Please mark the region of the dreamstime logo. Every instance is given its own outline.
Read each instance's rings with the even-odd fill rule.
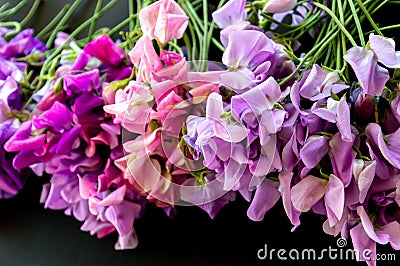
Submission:
[[[257,251],[257,258],[260,260],[298,260],[313,260],[311,261],[320,260],[348,260],[369,261],[373,260],[382,261],[396,261],[396,254],[392,253],[388,254],[374,254],[371,249],[358,250],[349,248],[345,249],[347,245],[347,240],[343,238],[338,238],[336,242],[336,247],[329,246],[321,250],[317,250],[312,248],[298,249],[275,249],[273,248],[269,249],[267,244],[262,248]]]
[[[176,205],[199,205],[211,202],[221,197],[234,188],[244,174],[249,174],[249,166],[247,162],[237,162],[234,158],[249,158],[250,147],[242,149],[243,143],[235,142],[235,137],[230,134],[232,127],[241,127],[242,131],[247,129],[237,121],[232,121],[232,117],[227,108],[227,104],[207,96],[210,92],[222,89],[229,91],[239,91],[233,87],[236,81],[232,83],[232,79],[240,79],[240,86],[256,87],[255,81],[240,70],[232,72],[219,62],[185,62],[180,66],[175,65],[157,72],[157,80],[150,80],[146,82],[147,89],[137,89],[137,95],[133,97],[125,112],[122,135],[127,167],[132,177],[138,185],[152,197],[169,204]],[[225,137],[224,141],[213,137],[205,138],[206,143],[201,143],[202,147],[197,150],[198,158],[194,158],[193,153],[189,154],[182,149],[184,131],[193,130],[196,125],[186,128],[187,121],[192,118],[205,121],[211,126],[212,130],[217,131]],[[175,182],[173,175],[208,172],[203,163],[204,160],[221,164],[214,175],[213,170],[210,177],[206,175],[203,182],[200,186],[193,177],[183,182]],[[161,99],[168,97],[180,97],[179,93],[170,93],[176,91],[183,92],[190,96],[183,100],[179,98],[176,104],[165,106]],[[249,110],[248,116],[254,115],[254,123],[261,124],[259,110],[253,109],[253,104],[242,100]],[[273,160],[265,160],[261,162],[255,161],[252,166],[253,172],[257,172],[261,168],[272,168]],[[276,151],[276,134],[272,133],[265,137],[272,149],[268,150],[269,156],[273,157]],[[264,176],[252,176],[249,189],[252,190],[262,182]],[[274,116],[271,115],[268,129],[274,133],[275,128]],[[230,173],[234,178],[220,171],[222,165],[224,169],[235,169],[234,173]],[[211,151],[213,158],[205,158],[203,152],[204,147]],[[266,98],[265,94],[260,89],[254,93],[255,97]],[[218,117],[209,116],[208,113],[222,111],[224,112]],[[195,66],[207,66],[207,72],[199,71]],[[174,68],[179,67],[179,71],[170,71]],[[224,150],[223,156],[217,149]],[[171,73],[179,73],[175,76],[171,77]],[[162,149],[154,153],[157,148]],[[225,161],[220,160],[222,155]],[[139,131],[138,126],[143,126]],[[129,126],[135,130],[129,130]]]

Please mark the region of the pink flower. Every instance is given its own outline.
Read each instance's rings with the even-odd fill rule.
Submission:
[[[176,2],[171,0],[161,0],[141,10],[139,14],[140,22],[142,29],[144,35],[152,39],[156,39],[164,47],[170,40],[174,39],[178,39],[182,37],[188,23],[188,18],[184,12]]]
[[[294,8],[297,2],[297,0],[269,0],[264,7],[263,11],[265,12],[272,13],[280,13],[288,11]]]
[[[137,81],[141,81],[150,79],[152,77],[152,73],[163,69],[163,65],[154,48],[150,38],[146,36],[142,36],[137,42],[134,48],[129,52],[129,56],[131,61],[136,68],[138,68],[137,78],[136,76]]]
[[[146,125],[150,122],[150,113],[152,112],[151,105],[153,98],[148,88],[144,84],[135,81],[131,81],[126,87],[125,89],[117,91],[115,97],[115,104],[106,105],[103,107],[106,112],[115,116],[114,121],[115,124],[121,123],[123,127],[130,131],[135,133],[142,134],[145,132]]]

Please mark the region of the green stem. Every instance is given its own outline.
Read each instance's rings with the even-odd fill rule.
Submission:
[[[375,8],[372,10],[371,8],[371,11],[369,11],[371,15],[377,12],[381,7],[389,2],[389,0],[385,0]]]
[[[75,10],[80,4],[83,1],[81,0],[75,0],[74,2],[63,18],[60,20],[55,29],[50,36],[47,42],[46,43],[46,47],[50,47],[54,41],[59,30],[59,28],[63,26],[66,22],[72,15]]]
[[[192,61],[192,49],[190,40],[187,34],[188,33],[184,33],[183,38],[183,40],[187,49],[188,57],[188,61]]]
[[[208,35],[208,5],[207,0],[203,0],[203,33],[204,31],[203,40],[203,48],[202,53],[201,60],[207,60],[208,56],[208,41],[207,43]]]
[[[14,7],[6,11],[4,11],[1,15],[0,13],[0,18],[1,20],[5,20],[9,17],[15,14],[16,13],[25,6],[28,2],[28,0],[22,0]],[[10,3],[6,2],[7,3],[2,6],[7,5],[8,7],[8,4]]]
[[[185,3],[187,9],[189,14],[188,14],[191,19],[194,20],[195,23],[198,23],[196,24],[200,26],[199,27],[203,24],[202,20],[200,18],[189,1],[181,1],[181,2]]]
[[[3,4],[0,8],[0,16],[2,12],[7,9],[10,4],[11,3],[7,2]]]
[[[142,8],[142,2],[141,0],[137,0],[136,3],[137,13],[139,13],[139,12]],[[136,20],[135,27],[133,28],[138,28],[140,25],[139,15],[138,17],[137,15]]]
[[[373,20],[370,14],[361,1],[362,0],[356,0],[356,1],[361,9],[364,13],[367,18],[371,24],[372,26],[379,35],[383,36],[383,35],[379,28]]]
[[[113,28],[108,31],[107,34],[111,36],[112,35],[119,31],[122,28],[130,23],[135,19],[137,15],[135,14],[131,14],[130,16],[121,22]]]
[[[172,47],[182,56],[184,56],[184,54],[182,49],[178,44],[177,46],[176,39],[174,40],[169,42],[168,44]]]
[[[319,3],[315,2],[313,2],[313,4],[321,9],[322,9],[329,14],[336,23],[338,26],[343,32],[352,44],[353,46],[357,46],[357,45],[350,33],[346,30],[345,26],[342,24],[341,23],[334,13],[328,8]],[[358,1],[360,0],[355,0]]]
[[[355,22],[359,36],[362,48],[363,47],[365,47],[365,43],[364,36],[361,26],[360,20],[358,18],[354,4],[352,0],[348,0],[353,16],[353,18]]]
[[[207,35],[207,39],[206,46],[207,47],[209,48],[213,34],[215,27],[215,23],[213,20],[210,25],[210,30]],[[221,8],[225,2],[225,0],[221,0],[223,1],[220,1],[218,6],[217,9],[217,10]]]
[[[90,40],[95,31],[95,30],[97,19],[95,19],[91,22],[88,34],[88,39]],[[94,15],[98,13],[100,10],[103,4],[103,0],[97,0],[97,3],[95,8]]]
[[[36,35],[37,38],[42,39],[50,29],[52,29],[57,22],[58,21],[61,19],[70,7],[68,3],[67,5],[65,5],[51,21]]]
[[[21,27],[24,27],[31,19],[36,12],[36,11],[40,4],[41,0],[35,0],[35,1],[32,6],[30,10],[26,16],[20,23]]]
[[[225,51],[225,47],[217,40],[214,38],[211,39],[211,40],[214,45],[223,52]]]
[[[107,5],[96,14],[92,17],[84,22],[78,27],[73,31],[64,43],[64,44],[57,48],[45,61],[40,74],[42,76],[46,73],[48,66],[49,62],[51,62],[68,44],[74,38],[83,30],[88,26],[89,26],[91,22],[95,19],[97,19],[106,12],[120,0],[111,0]]]
[[[130,17],[133,13],[134,15],[134,7],[133,0],[128,0],[128,6],[129,14],[129,18],[132,18]],[[129,31],[132,32],[134,30],[135,26],[133,19],[133,18],[129,20]]]
[[[396,24],[394,25],[387,26],[383,27],[380,27],[381,32],[382,31],[394,29],[400,28],[400,24]],[[376,31],[373,30],[371,31],[369,31],[363,34],[367,35]]]
[[[10,22],[0,22],[0,25],[4,27],[10,27],[10,26],[14,27],[14,29],[6,34],[5,33],[5,38],[8,39],[10,37],[15,35],[21,31],[21,27],[20,23],[12,21],[8,21]]]
[[[276,34],[280,37],[286,36],[296,32],[299,31],[301,31],[301,33],[293,39],[298,38],[310,29],[321,20],[324,16],[321,16],[321,11],[319,11],[316,13],[308,19],[303,20],[301,23],[295,26],[287,27],[290,28],[294,28],[290,30],[280,34]],[[288,24],[284,24],[282,25],[286,25]]]
[[[306,61],[312,56],[316,57],[320,53],[314,53],[322,50],[321,47],[324,48],[335,38],[338,33],[339,32],[333,30],[325,36],[323,40],[319,43],[314,46],[302,59],[298,66],[297,67],[291,74],[279,82],[280,87],[281,86],[287,82],[295,76],[300,70],[303,66]]]
[[[192,44],[192,56],[191,60],[196,60],[198,55],[197,44],[197,37],[195,33],[193,28],[194,28],[192,21],[189,21],[188,26],[190,33],[191,37],[190,41]]]

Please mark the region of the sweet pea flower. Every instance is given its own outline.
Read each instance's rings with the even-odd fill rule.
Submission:
[[[207,100],[206,113],[206,117],[201,117],[190,115],[187,119],[186,123],[188,131],[184,138],[187,144],[195,150],[194,156],[197,160],[201,154],[204,156],[203,165],[212,170],[216,170],[224,179],[224,189],[229,190],[233,188],[242,177],[248,161],[246,152],[241,142],[247,138],[248,130],[242,125],[238,124],[234,124],[227,118],[220,118],[224,113],[223,104],[221,95],[213,92],[209,96]]]
[[[282,13],[290,10],[294,8],[297,3],[297,0],[267,0],[267,1],[263,9],[264,12],[271,13]]]
[[[361,222],[356,226],[350,230],[350,234],[355,248],[360,251],[367,249],[371,250],[370,258],[361,257],[357,258],[358,260],[367,261],[376,257],[376,243],[383,244],[390,243],[394,249],[399,250],[400,248],[400,240],[399,235],[400,229],[400,225],[398,221],[394,221],[387,224],[383,225],[381,230],[376,230],[375,225],[371,220],[367,212],[363,206],[357,206],[357,213],[359,217]],[[372,259],[372,264],[370,260],[369,265],[376,265]]]
[[[9,198],[17,194],[19,190],[23,187],[25,179],[23,176],[19,174],[17,170],[13,168],[12,161],[7,157],[10,157],[4,149],[3,146],[6,141],[13,135],[17,128],[18,123],[12,119],[0,123],[0,162],[2,166],[0,173],[0,199],[5,198]]]
[[[126,56],[124,50],[119,47],[108,35],[104,34],[85,45],[83,50],[85,54],[86,53],[96,58],[102,62],[107,68],[108,73],[107,76],[107,81],[119,80],[127,78],[131,75],[132,69],[124,64],[124,60]]]
[[[21,103],[21,95],[19,90],[19,86],[17,82],[13,77],[9,76],[6,80],[0,80],[0,122],[2,122],[6,120],[11,110],[20,110],[22,106]]]
[[[87,44],[85,46],[83,50],[85,52],[92,56],[96,57],[98,59],[107,66],[116,67],[120,66],[123,61],[125,57],[125,52],[115,44],[109,36],[105,34],[103,34]]]
[[[350,48],[345,54],[344,59],[351,65],[356,75],[365,94],[377,96],[381,96],[386,82],[390,79],[388,70],[378,65],[378,61],[388,68],[400,68],[400,52],[395,52],[395,43],[392,39],[388,39],[378,35],[370,34],[369,39],[369,48],[357,47]]]
[[[129,53],[129,57],[134,66],[138,69],[138,73],[136,79],[138,81],[143,81],[148,80],[152,78],[152,73],[163,69],[163,65],[154,48],[150,38],[147,36],[142,36],[137,42],[134,47]]]
[[[185,13],[177,3],[173,0],[160,0],[142,9],[139,13],[139,17],[141,26],[144,36],[147,36],[151,39],[156,39],[161,46],[165,46],[170,40],[182,38],[184,32],[188,24],[188,18]]]
[[[247,11],[246,13],[245,7],[246,1],[244,0],[230,0],[221,8],[216,11],[212,14],[213,19],[218,26],[219,28],[223,29],[227,27],[236,23],[244,21],[247,16]]]
[[[256,191],[253,199],[247,211],[247,214],[250,219],[254,221],[261,221],[264,217],[265,213],[275,205],[279,199],[281,195],[279,191],[278,192],[279,183],[270,179],[266,178],[259,186]]]
[[[256,86],[264,81],[270,76],[279,76],[283,73],[286,73],[286,68],[292,69],[294,65],[285,63],[287,57],[283,50],[282,46],[269,39],[264,33],[253,30],[237,30],[229,33],[229,38],[228,45],[222,57],[222,62],[230,68],[230,71],[221,75],[221,79],[223,84],[229,87],[237,93],[241,93],[252,87]],[[240,44],[245,38],[248,41],[246,46]]]
[[[150,121],[150,114],[152,113],[151,104],[154,98],[149,89],[146,85],[140,82],[134,81],[130,81],[128,85],[122,90],[117,90],[115,97],[115,103],[103,107],[106,112],[115,116],[114,123],[121,124],[128,130],[134,133],[142,134],[145,132],[146,126]]]
[[[400,128],[393,133],[388,135],[384,135],[379,125],[374,123],[370,123],[365,129],[365,133],[368,138],[374,146],[376,146],[382,155],[387,161],[389,164],[398,169],[400,169],[400,155],[399,151],[400,147],[399,148],[400,142]]]
[[[261,157],[256,159],[258,163],[251,164],[250,171],[255,175],[259,177],[264,176],[274,169],[281,170],[281,161],[277,151],[276,133],[279,132],[287,115],[286,111],[274,107],[280,100],[284,98],[286,94],[281,92],[279,85],[271,76],[264,82],[244,93],[239,95],[233,96],[231,100],[231,108],[232,116],[235,120],[244,124],[250,131],[248,138],[247,148],[256,137],[259,137],[259,142],[261,146]]]
[[[285,170],[279,174],[278,179],[279,181],[279,185],[278,189],[281,194],[281,196],[284,208],[287,215],[293,226],[291,230],[292,232],[300,225],[300,221],[299,216],[300,216],[300,212],[295,209],[291,200],[291,182],[293,177],[293,173]]]
[[[34,33],[33,29],[25,29],[19,33],[13,38],[5,45],[0,47],[0,57],[7,59],[9,59],[28,55],[32,53],[42,53],[47,50],[46,46],[37,38],[33,37],[33,33]]]
[[[223,190],[223,184],[215,177],[215,173],[210,173],[205,175],[205,185],[199,186],[196,184],[196,180],[193,178],[188,179],[181,185],[189,187],[193,187],[195,189],[190,190],[185,187],[181,189],[181,196],[182,200],[189,202],[199,207],[205,211],[209,214],[210,218],[214,219],[218,212],[227,204],[231,201],[234,201],[236,198],[236,192],[231,191],[227,192]]]
[[[324,199],[325,208],[329,223],[331,227],[340,221],[343,214],[345,198],[344,186],[342,181],[334,175],[330,175],[328,180],[323,179],[310,175],[309,175],[296,184],[291,190],[291,198],[295,209],[301,212],[307,212],[322,199]]]
[[[212,15],[214,20],[218,27],[222,29],[220,33],[220,40],[224,47],[227,47],[228,43],[228,39],[229,33],[233,31],[244,30],[256,30],[260,31],[262,30],[258,27],[245,20],[247,16],[247,13],[245,9],[246,0],[230,0],[221,8],[215,11]]]

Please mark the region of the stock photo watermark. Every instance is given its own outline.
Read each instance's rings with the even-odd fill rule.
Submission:
[[[328,248],[320,249],[309,248],[297,249],[298,248],[289,249],[279,248],[281,249],[271,248],[266,244],[257,251],[257,258],[260,260],[269,260],[271,261],[276,260],[285,261],[289,260],[296,261],[300,261],[339,260],[375,261],[397,261],[396,253],[378,253],[376,254],[370,249],[359,250],[350,248],[346,248],[347,244],[347,240],[343,238],[338,238],[335,246],[328,246]]]

